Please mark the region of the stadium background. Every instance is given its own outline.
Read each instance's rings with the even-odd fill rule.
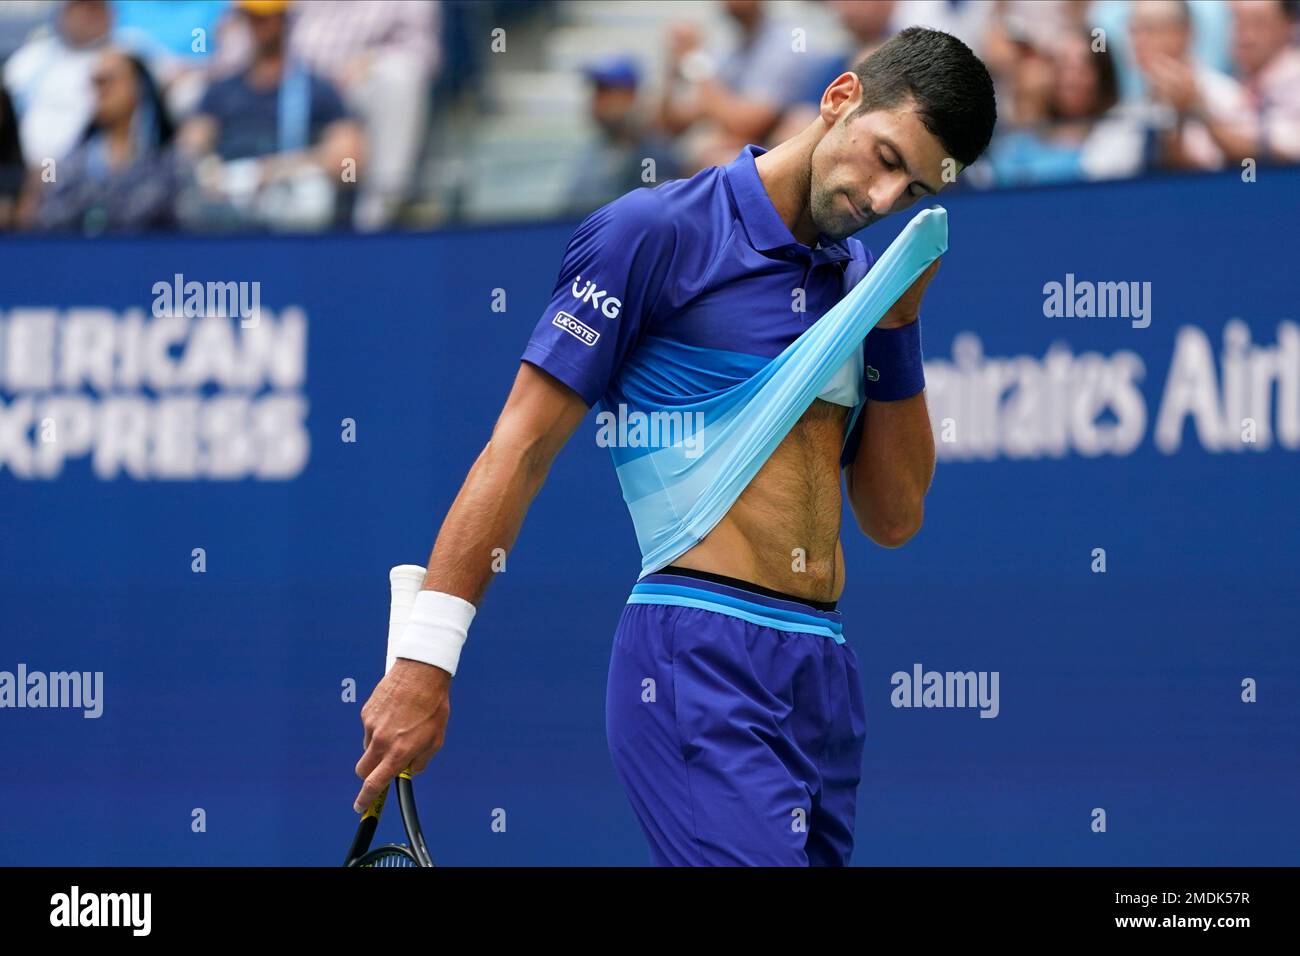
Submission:
[[[1020,455],[1005,446],[977,453],[943,445],[923,530],[903,549],[888,552],[853,534],[847,538],[846,634],[863,663],[869,728],[854,863],[876,865],[1281,865],[1300,852],[1300,674],[1296,665],[1300,366],[1300,336],[1294,238],[1300,170],[1262,167],[1255,182],[1229,172],[945,195],[952,239],[921,321],[933,383],[953,370],[955,339],[977,336],[985,358],[1042,357],[1057,343],[1076,356],[1136,354],[1145,416],[1135,448]],[[16,476],[12,428],[0,450],[0,669],[104,671],[104,715],[52,709],[0,710],[0,864],[336,864],[350,834],[362,703],[382,670],[389,565],[424,561],[440,518],[490,429],[577,218],[369,234],[0,238],[0,395],[7,415],[53,394],[77,396],[97,416],[107,396],[79,382],[44,389],[16,384],[15,328],[43,309],[61,329],[83,309],[149,316],[158,281],[258,281],[268,325],[298,310],[307,328],[302,381],[271,387],[305,399],[309,451],[298,472],[277,480],[184,480],[96,475],[89,445],[47,476]],[[603,700],[610,636],[640,562],[610,463],[589,418],[563,453],[476,620],[454,691],[447,746],[420,781],[421,812],[436,858],[449,865],[645,863],[647,850],[604,750]],[[1253,409],[1272,440],[1218,445],[1177,415],[1177,449],[1154,439],[1172,368],[1188,329],[1202,332],[1215,361],[1203,415],[1225,416],[1225,328],[1243,322],[1256,348],[1278,348],[1278,382]],[[891,674],[924,668],[1000,672],[1000,713],[891,707]],[[1139,330],[1124,318],[1046,318],[1042,287],[1070,273],[1087,280],[1151,282],[1152,324]],[[1071,435],[1114,425],[1117,416],[1081,397]],[[906,220],[896,216],[860,236],[878,254]],[[240,393],[208,380],[190,392],[206,400]],[[118,394],[160,403],[167,394],[117,387]],[[1243,679],[1258,681],[1258,703],[1241,702]],[[1093,574],[1094,548],[1106,549],[1107,572]],[[1107,811],[1107,832],[1091,832],[1096,807]],[[192,549],[205,549],[206,572],[192,572]],[[193,809],[205,810],[206,833],[190,829]],[[356,680],[357,701],[342,701],[344,680]]]

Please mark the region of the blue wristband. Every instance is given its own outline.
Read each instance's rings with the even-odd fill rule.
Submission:
[[[874,328],[867,336],[864,343],[864,373],[866,398],[875,401],[895,401],[912,397],[924,389],[925,383],[919,319],[899,328]]]

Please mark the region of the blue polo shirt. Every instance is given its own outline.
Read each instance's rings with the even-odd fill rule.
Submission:
[[[859,240],[820,238],[813,249],[797,241],[774,208],[758,175],[754,158],[765,151],[750,144],[728,166],[708,168],[689,179],[632,191],[592,213],[577,228],[566,250],[556,286],[521,358],[553,376],[621,423],[610,449],[645,553],[659,550],[649,538],[666,538],[675,511],[707,491],[710,468],[687,469],[689,454],[652,456],[665,433],[650,420],[654,414],[683,416],[689,430],[691,415],[710,416],[707,427],[722,426],[744,412],[742,398],[786,349],[843,298],[874,262]],[[820,396],[841,405],[861,406],[861,347],[855,361],[847,361]],[[638,502],[655,513],[638,514]]]
[[[815,249],[798,242],[775,210],[758,176],[754,160],[766,150],[750,144],[728,166],[708,168],[693,177],[633,191],[593,212],[579,225],[568,245],[553,293],[522,357],[576,391],[590,406],[598,403],[627,375],[660,374],[668,391],[676,379],[683,399],[697,394],[700,383],[722,387],[752,375],[833,306],[868,270],[874,260],[858,239],[820,240]]]

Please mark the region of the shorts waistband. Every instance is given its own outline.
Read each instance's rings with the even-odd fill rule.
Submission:
[[[773,592],[765,593],[690,575],[678,574],[664,570],[643,577],[634,587],[627,604],[656,604],[697,608],[736,617],[760,625],[798,633],[811,633],[829,637],[839,643],[844,643],[841,615],[837,610],[820,608],[791,597],[774,597]]]
[[[682,576],[726,586],[751,594],[765,596],[819,611],[836,611],[837,601],[818,601],[771,589],[739,579],[726,576],[712,572],[670,565],[658,570],[658,574]]]

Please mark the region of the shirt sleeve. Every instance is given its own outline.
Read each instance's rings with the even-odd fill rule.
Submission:
[[[638,189],[595,211],[580,224],[568,244],[553,292],[521,359],[541,369],[578,393],[589,406],[594,405],[604,394],[626,356],[636,344],[653,315],[671,270],[677,243],[677,228],[665,211],[662,198],[652,189]]]

